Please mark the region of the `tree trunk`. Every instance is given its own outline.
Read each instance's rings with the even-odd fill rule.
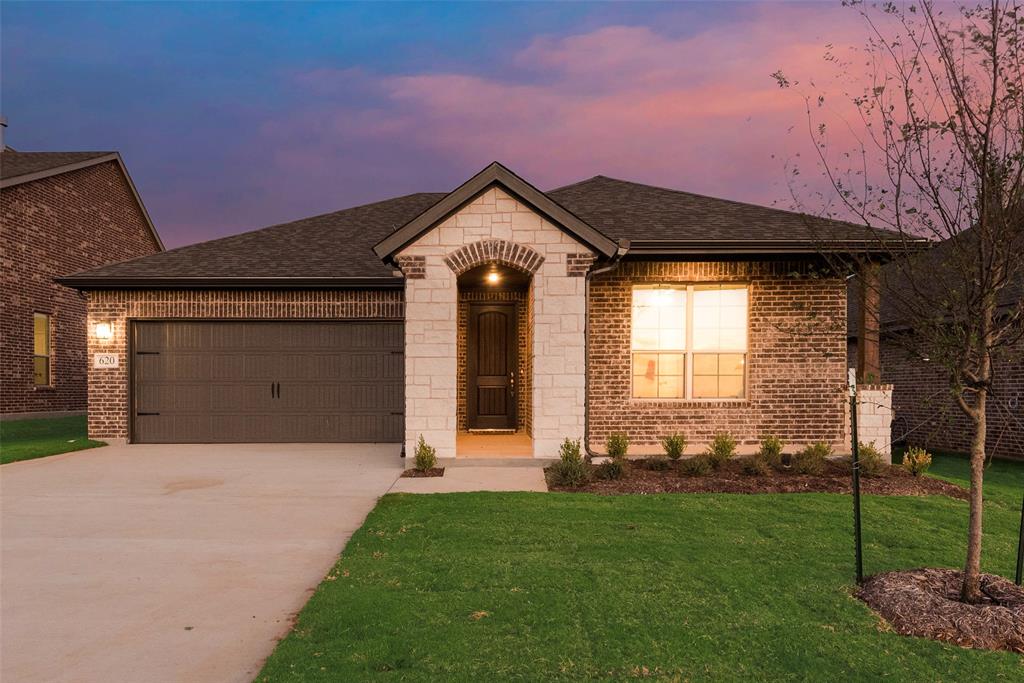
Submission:
[[[986,455],[985,445],[986,437],[986,409],[987,389],[983,388],[977,393],[975,425],[970,458],[970,466],[971,470],[969,500],[970,504],[967,553],[961,590],[961,600],[968,603],[975,603],[980,601],[982,597],[980,587],[983,505],[983,480]]]

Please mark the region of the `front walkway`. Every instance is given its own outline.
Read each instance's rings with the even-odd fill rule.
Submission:
[[[343,548],[380,496],[389,489],[402,469],[398,445],[196,445],[107,447],[7,465],[0,470],[2,493],[1,680],[6,681],[155,681],[250,681]]]

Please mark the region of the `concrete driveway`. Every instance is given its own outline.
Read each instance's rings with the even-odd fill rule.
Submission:
[[[114,446],[3,466],[0,472],[2,556],[0,560],[0,679],[6,682],[63,681],[251,681],[265,659],[379,497],[389,489],[401,472],[399,446],[318,444],[290,445]]]

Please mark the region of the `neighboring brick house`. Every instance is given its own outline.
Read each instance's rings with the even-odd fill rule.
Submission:
[[[845,281],[824,271],[822,252],[864,251],[890,233],[600,176],[544,193],[496,162],[450,193],[410,195],[288,223],[85,272],[61,280],[88,293],[90,325],[109,334],[90,336],[90,352],[110,354],[118,366],[90,369],[90,434],[97,438],[143,442],[277,441],[375,441],[401,443],[410,452],[420,434],[445,458],[480,452],[480,438],[499,454],[512,440],[535,457],[555,457],[561,439],[583,437],[590,452],[600,453],[609,432],[624,431],[639,452],[656,450],[663,434],[684,431],[698,449],[717,431],[730,430],[748,451],[768,432],[796,445],[824,439],[842,450],[846,444]],[[493,432],[515,436],[487,442]]]
[[[3,269],[2,314],[2,344],[0,350],[0,414],[8,418],[84,411],[87,405],[86,300],[82,293],[56,283],[55,278],[91,268],[151,254],[164,249],[117,152],[19,152],[5,148],[0,154],[0,257]]]
[[[892,386],[892,439],[906,444],[962,453],[969,453],[972,428],[969,418],[956,404],[952,396],[948,374],[943,367],[928,356],[905,323],[900,323],[894,306],[882,304],[881,310],[880,371],[881,381]],[[988,455],[1024,459],[1024,337],[999,350],[993,361],[993,382],[987,403],[986,418],[987,433],[986,446]],[[859,336],[857,285],[851,282],[849,297],[848,364],[854,368]],[[1024,292],[1024,282],[1018,280],[1002,291],[998,306],[1004,311],[1019,306]],[[886,287],[898,286],[900,275],[897,266],[883,266],[880,289],[884,299]],[[939,244],[924,256],[934,263],[932,272],[941,274],[943,245]]]

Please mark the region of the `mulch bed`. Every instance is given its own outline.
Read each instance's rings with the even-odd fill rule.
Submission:
[[[416,478],[429,477],[440,477],[444,475],[445,468],[434,467],[427,470],[420,470],[412,468],[404,470],[400,477]]]
[[[769,493],[851,493],[852,487],[849,463],[830,461],[821,475],[798,474],[790,471],[771,471],[766,475],[749,475],[742,472],[741,458],[737,457],[705,475],[690,475],[682,473],[675,462],[669,470],[655,471],[645,469],[641,460],[628,461],[622,480],[602,480],[592,476],[588,483],[576,489],[553,485],[550,472],[546,471],[549,490],[610,494],[703,493],[701,492],[754,494]],[[966,501],[968,494],[966,490],[954,484],[929,477],[915,477],[900,468],[892,467],[879,476],[861,478],[861,493],[880,495],[942,495]],[[593,475],[597,467],[591,466]]]
[[[982,574],[981,588],[986,600],[975,605],[958,601],[962,572],[950,569],[923,568],[883,573],[867,579],[857,594],[898,633],[954,643],[962,647],[1008,651],[1024,654],[1024,590],[1002,577]]]

